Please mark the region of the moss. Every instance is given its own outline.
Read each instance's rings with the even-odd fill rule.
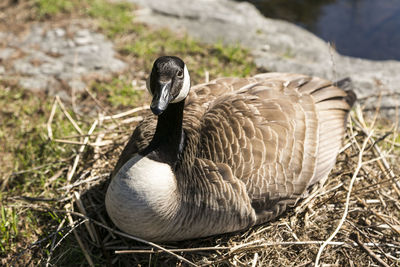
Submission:
[[[107,99],[110,104],[114,107],[130,106],[130,107],[139,105],[142,99],[143,91],[138,89],[137,87],[132,85],[129,80],[127,76],[120,76],[122,77],[115,78],[110,82],[96,82],[92,85],[92,89],[97,92],[101,94],[105,94]]]
[[[76,4],[76,1],[60,0],[36,0],[36,7],[38,15],[40,19],[53,16],[60,13],[73,11],[72,10]]]
[[[133,11],[133,5],[126,3],[114,3],[112,4],[106,1],[102,0],[94,0],[88,1],[89,5],[87,9],[87,14],[92,17],[99,20],[99,23],[102,30],[106,32],[107,36],[111,38],[115,37],[118,34],[125,34],[134,30],[132,11]]]
[[[285,52],[282,56],[284,58],[289,59],[294,58],[295,55],[294,54],[292,50],[290,49],[292,48],[287,48]]]

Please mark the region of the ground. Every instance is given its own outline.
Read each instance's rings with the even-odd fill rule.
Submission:
[[[105,0],[41,0],[15,1],[9,0],[0,4],[0,61],[0,173],[1,177],[0,256],[3,265],[24,266],[51,265],[63,266],[88,265],[141,265],[164,266],[189,265],[188,261],[197,265],[243,265],[264,266],[270,264],[288,266],[312,264],[321,246],[343,221],[339,231],[323,252],[320,262],[340,265],[377,264],[380,259],[390,266],[399,265],[400,237],[399,175],[398,162],[400,139],[393,126],[377,117],[365,117],[360,107],[353,112],[344,148],[329,180],[323,187],[314,189],[312,196],[274,222],[239,233],[164,245],[170,251],[161,253],[151,245],[135,241],[130,236],[122,236],[109,220],[104,210],[104,191],[107,187],[108,175],[136,123],[146,112],[145,106],[149,99],[145,90],[145,80],[154,59],[161,55],[170,54],[181,56],[190,68],[194,84],[221,76],[248,76],[265,70],[256,68],[248,51],[238,46],[227,46],[220,43],[204,45],[182,33],[178,34],[133,22],[135,7],[125,3],[110,3]]]

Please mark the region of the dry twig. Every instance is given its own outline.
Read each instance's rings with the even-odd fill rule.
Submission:
[[[88,132],[88,135],[84,138],[83,143],[79,149],[78,153],[75,158],[73,165],[71,169],[68,173],[67,177],[67,181],[70,182],[75,172],[77,166],[80,159],[81,153],[84,151],[85,147],[89,140],[90,135],[92,134],[98,123],[98,120],[95,120],[92,125]]]
[[[354,239],[357,244],[370,256],[378,262],[381,266],[386,267],[391,267],[385,262],[378,256],[368,247],[363,244],[360,240],[360,238],[358,234],[357,233],[354,235]]]

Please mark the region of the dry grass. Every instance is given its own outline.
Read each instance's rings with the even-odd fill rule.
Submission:
[[[360,107],[356,107],[349,121],[346,139],[336,165],[325,185],[314,189],[308,197],[275,221],[241,232],[202,239],[159,245],[119,232],[107,217],[104,205],[104,198],[109,179],[109,174],[137,121],[141,120],[146,107],[142,107],[111,116],[100,114],[92,123],[87,134],[75,126],[80,141],[52,136],[53,112],[62,112],[67,116],[67,110],[60,108],[63,104],[57,98],[49,118],[47,133],[53,141],[77,146],[76,155],[67,173],[65,184],[58,188],[59,196],[55,199],[20,198],[14,200],[12,205],[18,209],[31,209],[43,213],[52,212],[61,218],[53,233],[27,247],[18,254],[9,258],[9,263],[25,265],[35,258],[43,265],[66,265],[74,254],[71,248],[79,248],[89,265],[150,266],[183,266],[190,265],[203,266],[207,265],[218,266],[228,265],[243,266],[307,266],[329,264],[336,266],[400,266],[400,222],[399,135],[394,126],[382,127],[380,119],[366,122]],[[74,125],[72,117],[64,117]],[[51,177],[49,183],[54,182],[58,177]]]

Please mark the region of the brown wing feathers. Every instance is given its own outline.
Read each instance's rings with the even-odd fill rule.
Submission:
[[[243,181],[247,192],[258,215],[258,223],[281,214],[288,204],[293,204],[306,190],[309,186],[326,177],[333,166],[344,132],[344,122],[352,103],[346,102],[347,93],[325,80],[300,75],[275,73],[258,75],[253,79],[221,79],[210,85],[205,85],[209,91],[201,87],[194,88],[194,94],[201,98],[201,94],[212,90],[211,97],[212,101],[204,110],[202,119],[199,147],[201,151],[200,156],[217,163],[224,163],[231,167],[233,178]],[[234,201],[243,201],[238,198]]]

